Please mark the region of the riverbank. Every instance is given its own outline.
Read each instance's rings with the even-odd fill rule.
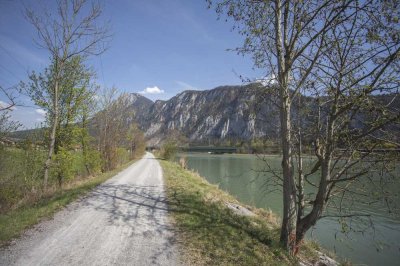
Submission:
[[[183,251],[184,260],[186,264],[195,265],[297,265],[302,261],[315,262],[319,260],[319,255],[316,251],[319,247],[312,243],[306,243],[302,248],[298,259],[291,257],[279,246],[279,222],[277,216],[269,211],[244,205],[239,202],[232,196],[221,190],[217,186],[209,184],[205,179],[193,172],[184,169],[175,163],[160,160],[163,170],[170,212],[175,226],[178,231],[178,235]]]
[[[108,172],[96,175],[96,176],[79,180],[65,184],[63,191],[55,191],[54,193],[50,194],[36,202],[30,202],[6,213],[0,215],[0,246],[3,246],[10,242],[13,238],[20,236],[22,232],[43,220],[51,217],[58,211],[73,201],[82,196],[91,190],[127,167],[132,164],[135,160],[124,164],[116,169]]]

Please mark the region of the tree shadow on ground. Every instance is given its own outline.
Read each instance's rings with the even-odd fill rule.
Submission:
[[[189,235],[193,238],[190,241],[203,243],[207,250],[225,250],[233,254],[230,263],[245,263],[234,256],[235,250],[240,250],[249,256],[258,256],[253,248],[254,243],[262,244],[265,248],[273,248],[276,244],[273,237],[278,232],[258,223],[254,222],[251,218],[238,216],[219,202],[205,201],[203,195],[200,191],[186,189],[177,187],[168,191],[169,196],[167,199],[163,186],[154,186],[127,184],[119,184],[115,182],[104,184],[94,189],[83,201],[84,205],[106,213],[109,225],[128,226],[130,229],[130,237],[140,236],[149,239],[160,242],[159,248],[154,251],[152,257],[152,262],[157,264],[162,256],[170,256],[178,244],[185,245],[177,235]],[[167,216],[167,212],[174,212],[179,226],[173,226]],[[210,257],[219,256],[217,251],[214,255],[211,251]],[[248,240],[243,243],[243,239]]]

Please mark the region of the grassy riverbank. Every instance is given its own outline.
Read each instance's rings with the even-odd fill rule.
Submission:
[[[23,231],[39,222],[43,219],[51,217],[52,215],[71,202],[75,200],[103,182],[112,177],[134,162],[131,161],[113,170],[102,174],[97,175],[94,177],[73,181],[65,185],[64,189],[60,191],[58,190],[48,194],[47,196],[35,202],[31,202],[16,209],[0,215],[0,246],[2,246],[9,242],[13,238],[18,237]]]
[[[294,265],[298,263],[297,259],[291,257],[279,246],[279,225],[277,217],[273,213],[260,209],[245,206],[257,215],[253,216],[239,216],[227,207],[227,202],[242,205],[232,196],[222,191],[216,186],[210,184],[197,174],[183,169],[177,164],[166,161],[160,161],[163,168],[169,205],[174,223],[178,231],[178,236],[184,250],[184,259],[186,264],[203,265]],[[316,256],[311,244],[306,244],[302,249],[301,257],[309,261],[313,260]]]

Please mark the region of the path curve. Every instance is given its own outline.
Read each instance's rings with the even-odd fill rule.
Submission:
[[[81,199],[70,204],[63,210],[57,213],[52,220],[42,222],[28,231],[11,245],[4,249],[0,250],[0,265],[178,265],[178,250],[171,225],[168,221],[161,166],[151,153],[147,153],[143,158],[93,190]]]

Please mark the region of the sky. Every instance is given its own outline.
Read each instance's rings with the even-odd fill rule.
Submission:
[[[96,83],[101,87],[116,87],[119,91],[140,93],[152,100],[166,100],[185,90],[201,90],[210,89],[223,85],[233,85],[242,84],[241,76],[252,79],[260,78],[263,74],[258,70],[254,70],[251,58],[226,50],[238,47],[242,44],[244,38],[232,30],[232,22],[226,22],[223,16],[219,21],[214,10],[207,9],[206,0],[102,0],[103,13],[98,23],[110,23],[112,39],[106,52],[99,56],[91,57],[87,62],[96,72]],[[54,13],[55,1],[26,0],[0,0],[0,85],[4,88],[12,87],[22,81],[28,81],[28,76],[31,71],[42,72],[49,63],[49,53],[34,43],[37,38],[35,30],[24,17],[24,6],[29,6],[39,11],[44,7]],[[19,95],[18,100],[19,105],[11,113],[12,118],[21,122],[26,129],[38,126],[44,119],[46,113],[31,102],[27,96]],[[4,104],[4,95],[0,95],[0,105]]]

